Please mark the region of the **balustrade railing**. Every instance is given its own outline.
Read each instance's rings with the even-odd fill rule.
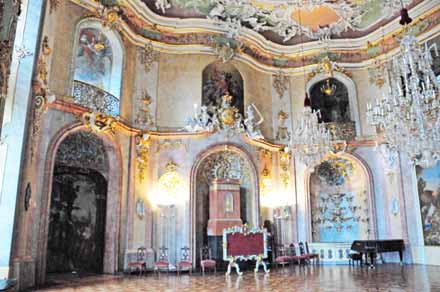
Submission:
[[[95,86],[77,80],[73,80],[73,93],[74,103],[90,109],[95,111],[115,116],[119,116],[119,99],[107,92]]]

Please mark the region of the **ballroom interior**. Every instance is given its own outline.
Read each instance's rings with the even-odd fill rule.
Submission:
[[[0,0],[0,291],[152,291],[282,291],[296,289],[306,291],[440,291],[440,217],[440,0]]]

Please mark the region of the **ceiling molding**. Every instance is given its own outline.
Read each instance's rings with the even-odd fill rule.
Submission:
[[[301,58],[301,45],[287,46],[281,46],[267,40],[258,33],[247,29],[248,35],[240,37],[252,52],[252,56],[248,53],[241,51],[236,54],[234,59],[251,65],[254,69],[264,72],[273,73],[282,70],[284,74],[292,75],[303,74],[303,65],[297,61]],[[364,37],[356,39],[340,39],[332,40],[329,45],[331,53],[345,55],[356,55],[361,59],[349,62],[350,57],[338,61],[339,66],[350,69],[357,69],[371,66],[377,58],[389,58],[398,52],[397,42],[384,54],[373,56],[367,56],[367,42],[375,43],[382,40],[384,34],[390,39],[397,33],[402,30],[397,18],[384,27]],[[170,19],[155,14],[139,1],[131,0],[126,0],[127,6],[133,14],[145,21],[159,34],[170,32],[175,36],[188,34],[197,35],[203,34],[224,35],[223,31],[211,21],[204,19],[183,19],[178,21],[174,20],[171,27]],[[172,54],[198,54],[215,55],[213,46],[201,43],[187,44],[172,44],[147,38],[134,31],[130,25],[124,21],[118,20],[119,29],[127,38],[131,42],[140,47],[150,41],[156,51]],[[436,21],[435,25],[418,36],[420,41],[425,41],[440,33],[440,6],[435,4],[436,0],[430,0],[422,2],[413,8],[410,13],[414,20],[431,18]],[[318,42],[304,43],[304,54],[308,59],[305,63],[306,70],[315,70],[317,61],[313,61],[322,51],[322,45]],[[265,63],[258,60],[255,54],[263,54],[275,58],[289,58],[296,59],[296,63],[289,66],[279,66],[272,64]],[[93,0],[69,0],[89,10],[94,10],[98,7]],[[194,21],[206,23],[198,28],[187,24]],[[161,26],[167,24],[166,28]],[[145,6],[142,10],[140,6]],[[162,22],[167,19],[167,23]]]

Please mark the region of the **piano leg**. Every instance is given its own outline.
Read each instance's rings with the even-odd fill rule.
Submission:
[[[370,264],[369,268],[372,269],[374,269],[375,268],[374,263],[374,257],[375,253],[373,252],[371,252],[369,253],[370,257]]]
[[[400,264],[402,267],[403,263],[403,251],[401,250],[399,250]]]

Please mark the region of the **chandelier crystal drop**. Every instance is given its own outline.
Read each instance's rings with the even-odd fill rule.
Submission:
[[[330,133],[326,128],[324,123],[319,123],[320,115],[320,111],[314,111],[311,107],[308,95],[306,95],[303,111],[293,130],[291,145],[296,151],[295,153],[300,161],[312,168],[320,163],[330,151],[331,147],[331,137]]]
[[[400,50],[400,56],[394,59],[388,67],[389,93],[375,103],[367,105],[367,120],[370,125],[375,126],[382,131],[385,140],[390,150],[403,152],[407,153],[412,161],[416,164],[426,168],[434,165],[440,157],[440,104],[439,85],[432,68],[433,59],[431,52],[432,47],[420,46],[416,38],[407,33],[401,41]]]

